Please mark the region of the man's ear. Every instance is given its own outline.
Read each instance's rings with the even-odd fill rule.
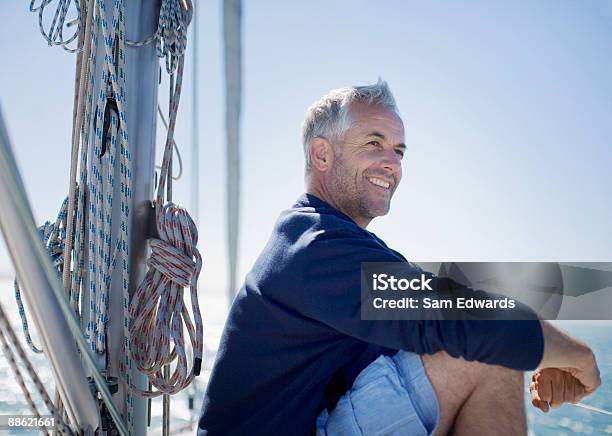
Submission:
[[[320,171],[326,171],[331,165],[333,158],[333,152],[332,147],[328,140],[324,138],[320,137],[313,137],[310,142],[311,146],[310,149],[312,166]]]

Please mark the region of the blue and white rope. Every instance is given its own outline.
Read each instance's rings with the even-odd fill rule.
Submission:
[[[120,367],[126,386],[127,421],[131,432],[133,428],[133,407],[130,376],[132,351],[129,325],[130,317],[129,309],[128,232],[129,205],[131,196],[131,171],[125,107],[125,89],[124,56],[126,43],[124,1],[114,0],[112,16],[109,20],[105,0],[92,0],[87,10],[86,35],[82,42],[84,55],[82,61],[88,65],[80,75],[81,85],[77,83],[79,104],[83,101],[85,124],[75,123],[75,130],[83,135],[83,145],[81,149],[78,200],[73,208],[75,218],[74,247],[69,240],[67,257],[74,253],[73,263],[66,257],[70,276],[64,283],[70,287],[70,302],[77,309],[85,266],[89,269],[90,295],[89,320],[87,330],[92,351],[103,355],[106,351],[106,325],[108,318],[108,297],[114,268],[120,263],[123,293],[124,327],[124,362]],[[153,38],[157,40],[157,54],[166,58],[166,70],[172,74],[178,64],[178,79],[171,109],[170,122],[162,173],[167,174],[168,151],[174,146],[173,133],[180,93],[183,62],[188,25],[192,15],[192,1],[163,0],[158,28]],[[195,327],[190,325],[189,316],[185,313],[189,333],[197,360],[201,363],[202,349],[202,324],[197,303],[197,267],[192,278],[192,304],[195,297]],[[65,45],[75,39],[63,40],[62,33],[70,1],[59,0],[51,29],[47,32],[40,28],[47,41],[61,41]],[[175,386],[181,390],[199,369],[186,372],[185,352],[181,351],[180,382]],[[99,66],[98,47],[101,40],[104,56],[100,77],[95,74]],[[113,223],[113,209],[120,206],[119,223]],[[41,17],[43,8],[54,0],[43,0],[38,10]],[[163,189],[163,180],[158,193],[158,219],[162,201],[159,194]],[[120,194],[120,204],[113,197],[115,186]],[[98,79],[101,91],[94,96],[95,83]],[[117,104],[114,110],[105,110],[112,100]],[[198,239],[193,227],[193,250]],[[181,329],[175,319],[172,323],[173,330]],[[200,258],[196,252],[188,252],[189,257]],[[182,334],[176,337],[182,349]],[[79,27],[84,14],[80,14],[78,21]],[[91,15],[92,30],[88,30]],[[105,116],[109,128],[105,129]],[[72,236],[69,228],[67,239]],[[139,45],[144,42],[136,42],[131,45]],[[80,117],[80,109],[74,113]],[[85,210],[87,198],[89,210]],[[88,257],[88,266],[83,264]],[[75,155],[73,143],[73,160]],[[88,158],[90,170],[88,175]]]
[[[38,228],[41,238],[54,267],[58,270],[58,275],[60,274],[63,266],[65,243],[68,197],[63,202],[56,220],[54,223],[48,221]],[[20,287],[16,278],[14,284],[15,297],[22,323],[22,328],[28,345],[34,353],[42,353],[42,350],[38,348],[34,345],[29,331],[29,327],[25,311],[21,297]]]
[[[138,41],[125,40],[126,44],[132,46],[143,46],[155,41],[158,57],[166,59],[166,69],[169,74],[176,68],[178,57],[184,55],[187,39],[187,29],[192,16],[193,6],[191,0],[162,0],[158,25],[154,34],[148,38]],[[76,39],[80,31],[82,17],[79,0],[57,0],[57,4],[52,21],[48,29],[44,27],[45,8],[55,0],[41,0],[39,5],[35,6],[36,0],[31,0],[30,7],[30,12],[38,12],[40,32],[50,46],[57,45],[61,46],[68,52],[78,52],[83,47],[69,48],[68,45]],[[68,38],[64,38],[63,34],[64,28],[71,27],[76,24],[76,31]],[[77,17],[66,22],[68,11],[73,3]],[[186,15],[184,11],[190,11]]]
[[[173,72],[178,63],[177,61],[179,57],[183,57],[186,49],[188,24],[191,22],[193,7],[190,2],[184,3],[179,0],[164,0],[161,7],[158,27],[157,48],[157,53],[160,58],[165,58],[166,64],[166,70],[169,74]]]
[[[91,73],[88,85],[84,145],[81,156],[81,183],[87,183],[87,175],[84,171],[88,150],[92,158],[89,184],[90,206],[88,217],[89,247],[89,275],[96,278],[90,286],[90,321],[88,328],[92,350],[100,354],[106,352],[106,327],[110,286],[110,278],[117,263],[120,262],[121,273],[120,277],[123,296],[124,334],[124,359],[121,366],[125,386],[128,429],[133,430],[133,405],[130,380],[131,360],[130,356],[131,342],[129,330],[129,273],[128,269],[129,251],[128,223],[130,211],[129,203],[132,193],[129,139],[127,129],[125,81],[125,22],[124,1],[115,0],[110,18],[104,0],[95,0],[89,71],[96,71],[98,44],[103,43],[104,59],[100,82],[100,91],[95,99],[97,109],[94,115],[93,102],[94,77]],[[112,209],[119,205],[119,224],[113,224]],[[109,130],[104,132],[105,114],[110,116]],[[116,185],[120,194],[119,204],[115,204],[114,193]],[[96,127],[92,137],[88,132],[94,123]],[[106,110],[112,100],[117,108]]]
[[[78,36],[80,32],[81,21],[80,19],[81,13],[79,0],[58,0],[54,15],[52,21],[47,31],[44,26],[45,8],[55,0],[41,0],[39,5],[35,6],[37,0],[31,0],[29,8],[30,12],[38,12],[39,24],[40,31],[47,42],[49,46],[60,46],[65,50],[72,53],[79,51],[81,47],[73,48],[67,46],[74,41]],[[68,12],[73,3],[77,18],[66,22]],[[72,27],[76,23],[76,28],[73,34],[67,38],[63,36],[64,28]]]

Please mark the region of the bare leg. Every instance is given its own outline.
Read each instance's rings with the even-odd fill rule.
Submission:
[[[523,394],[524,390],[523,374],[503,367],[456,359],[443,352],[432,355],[423,355],[422,359],[425,370],[435,390],[440,407],[440,421],[435,435],[457,434],[464,435],[493,434],[503,436],[525,435],[527,433]]]

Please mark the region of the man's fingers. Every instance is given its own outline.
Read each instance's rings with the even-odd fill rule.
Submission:
[[[566,377],[562,376],[555,380],[554,386],[552,380],[550,380],[550,388],[552,392],[552,397],[549,403],[551,407],[556,408],[561,406],[565,400],[565,395],[566,387],[565,378]]]
[[[549,404],[543,401],[539,401],[537,405],[535,406],[537,407],[545,413],[547,413],[550,409]]]
[[[585,388],[581,383],[577,383],[577,385],[575,389],[575,398],[574,403],[577,403],[587,396],[588,394]]]
[[[590,392],[572,372],[560,369],[546,368],[536,372],[532,376],[532,382],[529,387],[532,399],[532,405],[545,412],[549,411],[551,407],[556,408],[567,402],[572,403],[576,403],[589,394]]]
[[[570,403],[574,401],[575,395],[576,379],[568,373],[564,373],[563,380],[564,385],[563,392],[563,403]]]
[[[530,392],[532,399],[532,405],[537,408],[538,408],[545,413],[549,411],[549,406],[547,402],[541,400],[538,395],[537,383],[534,382],[529,385]]]
[[[541,377],[537,385],[537,390],[539,399],[548,403],[552,401],[553,392],[552,387],[552,381],[548,378]]]

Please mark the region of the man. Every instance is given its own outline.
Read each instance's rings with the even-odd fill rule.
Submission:
[[[369,321],[360,319],[360,270],[362,262],[406,262],[405,258],[366,229],[373,218],[387,214],[392,196],[401,179],[404,152],[404,128],[388,85],[381,81],[374,85],[339,89],[328,93],[308,110],[302,131],[306,163],[306,192],[292,208],[282,213],[268,243],[247,277],[231,308],[204,401],[198,435],[243,435],[372,434],[493,434],[510,435],[526,433],[522,371],[545,367],[534,375],[532,387],[533,404],[545,411],[567,401],[577,401],[601,384],[594,356],[587,346],[538,319],[523,321]]]

